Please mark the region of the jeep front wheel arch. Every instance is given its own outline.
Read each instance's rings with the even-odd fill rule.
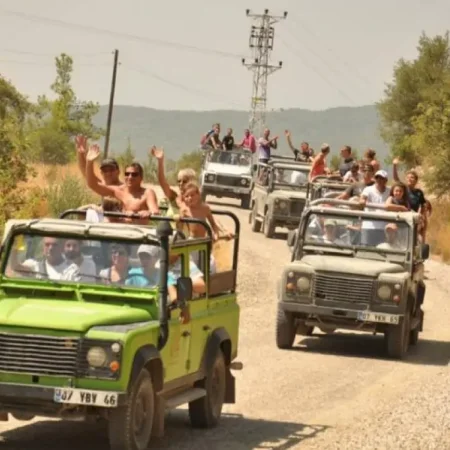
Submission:
[[[226,392],[226,372],[227,368],[226,363],[225,356],[221,348],[217,347],[216,355],[212,363],[207,366],[205,378],[195,383],[195,387],[204,389],[207,392],[205,396],[189,403],[189,415],[192,426],[198,428],[208,428],[216,426],[220,419],[225,398]]]
[[[155,395],[151,376],[147,369],[142,369],[130,388],[129,400],[127,404],[112,410],[109,417],[108,430],[110,445],[111,450],[146,450],[150,442],[152,432],[155,409]]]

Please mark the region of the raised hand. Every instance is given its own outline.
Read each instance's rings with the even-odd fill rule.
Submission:
[[[76,148],[79,153],[85,154],[87,150],[87,139],[86,137],[82,135],[78,135],[75,139]]]
[[[89,150],[87,154],[87,160],[89,161],[93,161],[99,157],[100,155],[100,147],[96,144],[89,146]]]
[[[291,137],[291,132],[289,130],[285,130],[285,135],[287,138]]]
[[[394,158],[392,163],[394,164],[392,165],[398,165],[400,162],[400,160],[397,156],[396,158]]]
[[[152,147],[150,150],[150,154],[154,157],[159,160],[162,160],[164,157],[164,153],[163,148],[157,148],[156,146],[152,146]]]

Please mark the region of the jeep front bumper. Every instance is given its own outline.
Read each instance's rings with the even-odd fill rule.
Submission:
[[[279,302],[279,307],[286,312],[298,313],[306,318],[322,318],[327,320],[327,323],[331,323],[334,319],[336,324],[345,322],[349,324],[355,323],[355,329],[358,324],[373,324],[371,325],[382,324],[395,325],[399,323],[404,314],[399,314],[390,312],[378,311],[371,309],[347,309],[339,306],[333,307],[328,307],[292,302]]]
[[[128,395],[124,392],[114,392],[63,387],[65,388],[56,387],[36,386],[8,383],[0,383],[0,410],[7,412],[22,410],[39,413],[41,411],[46,416],[45,412],[52,413],[56,413],[66,405],[83,406],[106,408],[114,408],[126,404],[128,400]]]

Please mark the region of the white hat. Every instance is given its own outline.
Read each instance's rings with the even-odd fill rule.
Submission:
[[[153,257],[155,257],[159,256],[160,250],[160,248],[156,246],[153,245],[141,244],[138,249],[137,252],[138,256],[140,254],[147,254]]]
[[[375,174],[374,178],[379,177],[381,177],[387,180],[388,180],[388,173],[384,170],[378,170]]]

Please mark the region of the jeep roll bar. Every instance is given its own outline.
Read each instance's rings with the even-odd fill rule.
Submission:
[[[325,181],[326,182],[327,180],[334,181],[343,181],[343,179],[341,176],[337,175],[333,175],[329,176],[325,175],[316,175],[311,181],[311,183],[317,183],[321,181]]]
[[[346,206],[354,207],[357,206],[362,208],[362,205],[358,202],[351,201],[331,198],[319,198],[321,199],[314,200],[310,202],[309,207],[314,206],[318,206],[322,204]],[[383,210],[388,211],[386,205],[382,204],[377,204],[369,203],[364,206],[364,208],[378,210]]]
[[[233,212],[222,210],[212,210],[212,215],[228,216],[234,221],[234,238],[233,261],[233,269],[237,272],[240,237],[240,222],[237,216]],[[200,219],[188,218],[181,218],[177,220],[171,217],[161,216],[150,216],[148,220],[166,223],[174,223],[179,222],[189,224],[198,224],[203,226],[207,233],[210,240],[212,241],[212,231],[210,225],[206,222]],[[59,219],[65,219],[72,215],[79,216],[85,219],[87,210],[69,209],[60,214]],[[102,214],[106,217],[110,217],[132,219],[143,219],[137,214],[132,214],[130,215],[119,212],[103,212]],[[160,209],[168,209],[162,207]]]

